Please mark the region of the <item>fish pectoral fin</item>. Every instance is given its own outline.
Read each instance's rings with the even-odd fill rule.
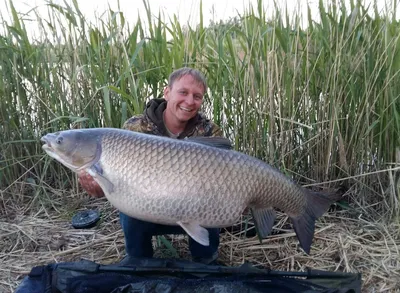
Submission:
[[[251,212],[254,219],[255,225],[256,230],[260,240],[266,237],[271,233],[276,216],[275,210],[272,208],[261,209],[255,208],[251,208]]]
[[[90,168],[87,171],[98,183],[107,194],[111,194],[114,190],[114,186],[112,182],[111,182],[104,176],[103,175],[103,171],[101,167],[96,165],[95,165]]]
[[[184,222],[178,221],[177,224],[181,226],[189,236],[199,243],[204,246],[209,246],[209,234],[207,230],[199,225],[198,223],[194,222]]]

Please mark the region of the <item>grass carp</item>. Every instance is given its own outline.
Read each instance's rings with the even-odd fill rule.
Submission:
[[[236,223],[245,209],[250,208],[260,237],[264,238],[271,232],[275,218],[275,208],[285,212],[291,219],[295,232],[304,251],[309,253],[314,233],[315,220],[324,214],[332,203],[340,198],[339,194],[326,195],[309,191],[294,183],[291,179],[263,161],[240,152],[225,148],[226,144],[223,138],[203,137],[181,140],[113,128],[94,128],[69,130],[48,134],[42,137],[43,147],[47,154],[75,172],[87,171],[102,188],[107,199],[119,210],[128,215],[141,220],[168,225],[179,225],[195,240],[203,245],[209,245],[207,227],[227,227]]]

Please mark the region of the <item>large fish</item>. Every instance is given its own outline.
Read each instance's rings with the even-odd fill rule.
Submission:
[[[101,187],[110,203],[124,213],[140,220],[169,225],[179,225],[195,240],[205,246],[209,245],[208,231],[203,227],[227,227],[236,223],[245,209],[250,208],[260,237],[264,238],[271,232],[275,218],[275,207],[289,215],[301,246],[309,254],[314,232],[315,220],[327,211],[330,205],[339,198],[337,194],[327,196],[307,190],[295,184],[286,176],[261,160],[233,150],[225,148],[227,142],[220,138],[198,138],[180,140],[112,128],[95,128],[90,129],[68,130],[48,134],[42,137],[43,149],[51,156],[75,172],[87,171]]]

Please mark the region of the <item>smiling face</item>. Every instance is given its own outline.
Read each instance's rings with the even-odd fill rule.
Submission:
[[[187,74],[176,80],[170,85],[165,88],[164,93],[164,98],[168,101],[166,110],[165,111],[165,119],[167,124],[186,124],[191,118],[195,117],[199,110],[203,101],[205,89],[203,85],[191,75]]]

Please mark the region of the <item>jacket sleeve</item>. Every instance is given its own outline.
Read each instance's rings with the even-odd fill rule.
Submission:
[[[222,137],[224,136],[222,130],[219,126],[214,123],[210,123],[212,124],[211,135],[209,136],[216,137]]]

